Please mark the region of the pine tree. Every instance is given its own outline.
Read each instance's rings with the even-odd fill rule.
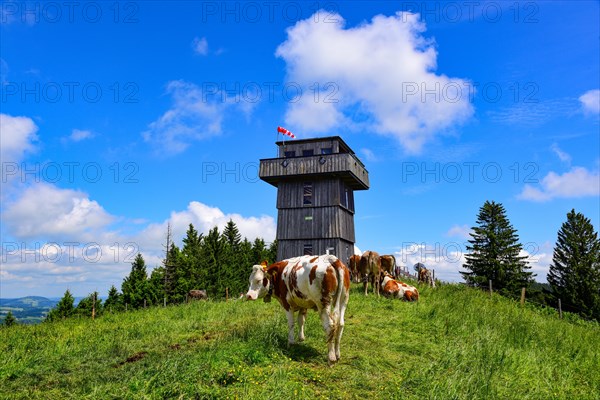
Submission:
[[[561,299],[564,308],[580,313],[586,317],[600,319],[600,241],[590,220],[580,213],[576,213],[573,208],[567,215],[567,221],[563,223],[559,231],[553,255],[553,262],[550,266],[547,279],[552,288],[554,296]]]
[[[17,324],[17,320],[16,319],[12,313],[13,312],[9,310],[3,322],[6,327],[9,327]]]
[[[265,241],[261,238],[256,238],[252,246],[252,260],[251,260],[253,264],[259,264],[264,261],[268,259],[269,255],[268,249],[266,248]]]
[[[486,201],[479,211],[477,222],[478,226],[472,228],[471,238],[467,247],[466,263],[462,266],[471,272],[460,272],[468,284],[481,287],[487,287],[488,280],[492,280],[494,288],[500,292],[516,294],[523,286],[527,287],[532,280],[532,274],[524,256],[519,255],[522,249],[516,230],[512,227],[506,215],[504,207],[499,203]]]
[[[147,288],[147,297],[149,305],[162,305],[165,297],[164,285],[165,267],[158,267],[153,269],[149,278]]]
[[[85,298],[80,301],[75,309],[75,314],[85,317],[92,318],[92,311],[94,308],[95,316],[99,316],[103,313],[103,309],[102,300],[98,297],[98,293],[94,292]]]
[[[235,223],[230,219],[225,227],[222,235],[225,240],[234,251],[238,251],[241,241],[241,235]]]
[[[144,300],[147,300],[147,276],[145,262],[141,254],[139,252],[132,264],[131,272],[124,280],[121,288],[123,295],[123,302],[132,308],[140,308],[144,306]]]
[[[178,281],[182,271],[181,268],[181,256],[179,248],[172,242],[171,246],[163,263],[165,270],[165,291],[168,303],[179,303],[183,300],[179,294],[178,285]]]
[[[218,227],[213,227],[205,237],[202,255],[203,259],[206,264],[206,280],[203,282],[210,297],[223,297],[225,293],[225,289],[229,280],[230,274],[229,266],[225,265],[227,244],[219,232]]]
[[[269,264],[277,261],[277,256],[278,244],[277,240],[274,240],[270,245],[268,251],[268,255],[267,260]]]
[[[65,293],[56,306],[56,307],[51,310],[46,317],[46,321],[54,321],[67,318],[73,315],[75,310],[74,305],[74,298],[68,289],[67,289]]]
[[[115,312],[120,311],[124,309],[124,305],[122,297],[122,293],[121,295],[113,284],[109,290],[108,294],[108,298],[106,300],[104,304],[104,309],[110,312]]]

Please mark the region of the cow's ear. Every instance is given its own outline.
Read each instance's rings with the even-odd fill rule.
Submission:
[[[267,270],[268,275],[275,277],[277,274],[279,270],[278,265],[274,264],[275,265],[271,265]]]
[[[260,265],[264,267],[264,268],[268,266],[268,264],[266,260],[264,261],[262,261]]]

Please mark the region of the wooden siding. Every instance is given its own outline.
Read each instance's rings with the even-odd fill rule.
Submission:
[[[338,238],[333,239],[293,240],[284,240],[278,241],[278,250],[277,259],[280,260],[300,256],[304,254],[304,245],[309,244],[313,246],[313,255],[321,255],[326,254],[328,248],[333,248],[333,251],[329,254],[333,254],[339,258],[344,264],[348,265],[349,257],[354,254],[354,243]]]
[[[303,180],[289,181],[283,181],[279,183],[277,195],[277,209],[290,208],[305,208],[303,195],[304,183],[312,183],[312,206],[317,207],[342,205],[344,184],[338,179],[319,179],[313,180],[308,178]],[[353,212],[353,207],[347,206],[348,209]]]
[[[329,140],[325,140],[317,142],[300,142],[288,141],[283,144],[279,146],[279,157],[283,158],[285,152],[294,151],[296,157],[301,156],[304,150],[313,150],[315,155],[320,155],[323,148],[332,148],[332,153],[340,153],[340,149],[339,142],[333,138]]]
[[[341,238],[354,243],[355,241],[355,234],[353,214],[344,208],[337,206],[329,207],[309,207],[303,208],[281,209],[278,211],[277,232],[277,240],[296,239]]]
[[[260,168],[259,175],[261,179],[276,186],[283,181],[288,181],[296,179],[313,179],[316,177],[329,178],[333,177],[341,179],[351,188],[355,190],[365,190],[369,188],[369,180],[368,173],[362,163],[353,154],[347,153],[337,153],[339,154],[319,155],[303,157],[266,159],[260,160]],[[287,166],[283,167],[284,159],[287,163]],[[320,163],[322,157],[326,162]]]

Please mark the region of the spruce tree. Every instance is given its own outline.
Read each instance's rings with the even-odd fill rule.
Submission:
[[[524,256],[519,255],[522,249],[516,230],[511,225],[506,215],[504,207],[499,203],[486,201],[479,211],[477,222],[478,226],[473,227],[470,235],[473,239],[468,240],[466,262],[462,267],[471,272],[460,272],[468,284],[480,287],[487,287],[488,281],[492,280],[494,289],[504,293],[516,294],[523,286],[527,287],[532,280],[532,274]]]
[[[80,301],[75,309],[75,313],[83,317],[87,317],[91,318],[92,314],[92,311],[95,307],[95,315],[98,316],[102,314],[103,310],[102,300],[98,297],[98,293],[94,292],[85,298]]]
[[[227,243],[222,237],[219,232],[218,227],[214,227],[207,235],[203,243],[203,252],[202,256],[205,263],[205,268],[206,274],[204,283],[209,296],[216,297],[224,297],[225,291],[230,275],[229,266],[224,265],[226,256]]]
[[[183,242],[183,246],[177,258],[169,261],[176,264],[176,282],[173,295],[174,301],[179,302],[185,300],[187,292],[192,289],[198,289],[205,285],[207,272],[202,254],[203,250],[203,243],[205,239],[202,233],[198,233],[192,224],[190,224]]]
[[[269,245],[267,260],[269,264],[278,261],[277,258],[278,243],[276,239]]]
[[[46,321],[54,321],[67,318],[73,315],[75,310],[74,305],[74,298],[68,289],[67,289],[65,293],[56,306],[56,307],[51,310],[46,317]]]
[[[108,297],[104,304],[104,309],[110,312],[120,311],[124,309],[124,304],[122,298],[122,294],[119,293],[116,287],[112,285],[108,293]]]
[[[567,221],[563,223],[559,231],[553,254],[553,261],[550,266],[547,278],[556,299],[560,298],[565,309],[581,313],[584,317],[600,319],[600,241],[590,220],[580,213],[576,213],[573,208],[567,215]]]
[[[123,302],[132,308],[140,308],[144,306],[144,302],[147,298],[147,277],[145,261],[139,252],[132,264],[131,272],[124,280],[121,288],[123,295]]]
[[[241,241],[241,235],[235,223],[230,219],[225,227],[222,235],[225,240],[233,250],[237,252],[239,248]]]
[[[164,285],[165,279],[165,267],[158,267],[153,269],[150,276],[148,280],[147,291],[147,297],[149,305],[162,305],[165,295]]]
[[[17,320],[16,319],[12,313],[13,312],[9,310],[3,322],[6,327],[9,327],[17,324]]]
[[[261,238],[256,238],[252,245],[252,260],[253,264],[259,264],[264,261],[268,261],[269,253],[264,240]]]

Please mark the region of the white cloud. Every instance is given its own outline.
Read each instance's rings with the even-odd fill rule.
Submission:
[[[94,137],[95,136],[92,131],[86,130],[73,129],[71,135],[65,138],[64,137],[65,141],[78,142],[88,139],[90,139]]]
[[[463,281],[462,277],[459,272],[462,270],[462,266],[466,260],[465,257],[465,244],[456,242],[440,243],[407,243],[402,244],[400,251],[395,252],[397,263],[402,266],[406,266],[410,273],[414,274],[414,265],[418,263],[424,264],[428,269],[435,270],[436,279],[451,282],[458,282]]]
[[[3,163],[10,162],[17,162],[21,161],[25,153],[35,151],[34,142],[38,139],[36,133],[38,129],[37,125],[29,118],[20,116],[15,117],[5,114],[0,114],[0,156]]]
[[[600,115],[600,89],[596,89],[594,90],[590,90],[585,93],[578,98],[581,104],[582,109],[585,114],[597,115],[596,116]]]
[[[547,201],[556,198],[576,198],[590,196],[600,196],[600,176],[598,172],[591,172],[582,167],[573,167],[571,170],[560,175],[552,171],[547,174],[542,180],[539,187],[535,187],[531,185],[527,184],[518,196],[519,199],[540,202]]]
[[[561,161],[567,163],[565,164],[570,164],[572,159],[570,155],[566,152],[562,151],[556,143],[552,143],[551,149],[557,156]]]
[[[3,222],[7,224],[10,232],[17,237],[22,238],[41,237],[48,236],[53,237],[57,235],[71,237],[81,236],[111,223],[114,219],[95,201],[89,199],[87,194],[79,191],[68,189],[61,189],[51,184],[41,183],[27,188],[21,194],[13,203],[8,205],[2,216]]]
[[[345,30],[345,22],[341,16],[320,11],[308,19],[299,22],[287,30],[288,38],[277,48],[276,55],[284,59],[287,65],[288,81],[301,85],[303,95],[295,102],[289,103],[285,118],[287,126],[305,134],[324,133],[341,129],[368,130],[397,139],[407,151],[416,153],[437,135],[468,119],[474,113],[468,94],[468,81],[434,73],[437,66],[437,54],[434,43],[423,36],[426,24],[419,22],[419,15],[399,12],[392,16],[376,15],[371,22]],[[315,81],[321,91],[316,102],[315,98]],[[435,94],[425,94],[431,90]]]
[[[208,43],[206,38],[204,37],[201,38],[195,37],[193,41],[192,42],[192,47],[195,53],[201,55],[207,55],[208,53]]]
[[[209,138],[221,134],[224,115],[228,107],[234,104],[233,100],[228,99],[226,94],[216,87],[201,88],[194,84],[182,80],[172,81],[167,84],[166,92],[171,95],[173,106],[155,121],[149,124],[148,130],[142,133],[144,140],[154,145],[164,155],[173,155],[184,151],[192,142]],[[241,102],[240,108],[248,114],[251,110],[245,102]]]
[[[364,156],[367,162],[376,162],[378,159],[374,152],[371,150],[367,148],[362,148],[360,151]]]
[[[59,296],[68,287],[67,283],[77,283],[70,288],[77,295],[85,295],[95,290],[105,293],[112,284],[119,287],[123,279],[129,271],[134,257],[140,251],[144,257],[149,271],[160,264],[164,255],[167,225],[171,224],[174,241],[180,246],[189,224],[193,223],[197,230],[205,234],[216,225],[222,231],[226,223],[231,219],[236,223],[242,236],[252,240],[259,236],[270,242],[275,239],[276,226],[273,218],[265,215],[257,217],[223,212],[218,208],[192,201],[185,210],[172,212],[169,218],[160,223],[145,224],[141,229],[134,221],[126,230],[137,229],[136,233],[126,234],[116,230],[110,230],[112,221],[125,219],[109,216],[97,202],[88,200],[86,193],[58,188],[44,184],[26,190],[16,203],[11,205],[3,216],[3,228],[14,234],[14,239],[4,238],[2,257],[2,292],[17,296],[35,292],[44,295]]]
[[[463,239],[469,239],[472,237],[468,234],[472,232],[470,227],[466,225],[454,225],[446,232],[446,236],[451,237],[457,237]]]

